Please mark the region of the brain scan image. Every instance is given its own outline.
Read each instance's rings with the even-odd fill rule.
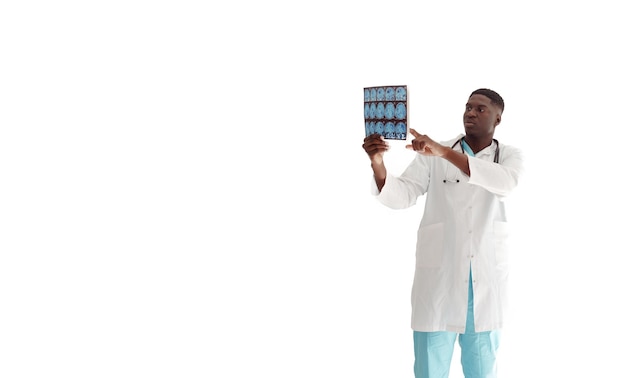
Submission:
[[[378,102],[376,107],[375,116],[376,119],[382,119],[384,116],[384,111],[385,107],[383,103],[382,102]]]
[[[407,131],[407,127],[405,123],[403,122],[398,122],[395,126],[395,133],[397,137],[402,139],[406,139]]]
[[[385,100],[385,92],[384,88],[380,87],[382,88],[378,88],[376,93],[377,93],[376,99],[377,101],[381,101]]]
[[[375,124],[375,128],[374,129],[375,133],[377,133],[383,136],[384,128],[383,122],[380,121]]]
[[[366,122],[366,136],[368,136],[374,133],[374,122]]]
[[[407,92],[405,87],[397,87],[396,90],[396,100],[399,101],[406,101],[407,99]]]
[[[387,139],[395,139],[395,126],[393,122],[387,122],[385,125],[385,132],[384,137]]]
[[[366,136],[376,133],[382,135],[387,139],[399,139],[406,140],[407,136],[407,124],[408,120],[407,103],[407,86],[387,85],[388,86],[367,87],[363,88],[364,106],[364,116]]]
[[[388,101],[394,101],[395,99],[395,88],[393,87],[387,87],[385,91],[385,100]]]
[[[394,118],[395,112],[395,108],[393,103],[392,102],[388,102],[385,106],[385,118],[389,120]]]
[[[400,103],[396,106],[395,111],[395,118],[399,120],[403,120],[406,119],[407,112],[404,103]]]

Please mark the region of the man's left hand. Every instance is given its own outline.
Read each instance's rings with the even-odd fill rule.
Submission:
[[[406,145],[406,149],[411,149],[423,155],[428,156],[442,156],[445,152],[446,147],[434,141],[426,135],[422,135],[415,130],[411,128],[409,131],[414,137],[410,145]]]

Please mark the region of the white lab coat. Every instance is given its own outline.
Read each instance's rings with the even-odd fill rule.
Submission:
[[[523,168],[523,159],[520,149],[500,144],[499,164],[493,162],[497,145],[493,142],[490,146],[469,157],[470,177],[443,158],[418,155],[398,178],[388,174],[384,188],[379,192],[374,182],[373,192],[381,203],[391,208],[402,209],[415,205],[419,196],[426,194],[424,213],[417,234],[415,274],[412,291],[412,312],[411,325],[413,330],[426,332],[441,331],[464,333],[466,322],[470,266],[472,271],[474,298],[475,330],[479,332],[502,328],[507,299],[508,253],[506,245],[507,233],[507,222],[503,198],[515,188]],[[462,135],[441,144],[452,146]]]

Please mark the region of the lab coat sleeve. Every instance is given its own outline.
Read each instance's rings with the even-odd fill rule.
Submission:
[[[381,191],[379,191],[373,178],[372,192],[382,204],[393,209],[403,209],[414,205],[417,201],[418,197],[426,193],[428,187],[430,175],[430,165],[429,158],[417,155],[400,176],[396,176],[388,174],[386,178],[385,183]]]
[[[479,186],[495,194],[500,197],[505,197],[511,193],[513,189],[517,186],[519,179],[523,172],[523,156],[521,151],[515,147],[507,146],[502,149],[502,153],[500,163],[496,163],[471,156],[468,156],[469,161],[470,175],[468,183]]]

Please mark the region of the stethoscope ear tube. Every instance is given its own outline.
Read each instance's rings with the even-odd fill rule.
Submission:
[[[492,139],[495,141],[496,145],[496,149],[495,153],[494,162],[499,164],[499,158],[500,152],[499,147],[499,143],[496,139]]]

